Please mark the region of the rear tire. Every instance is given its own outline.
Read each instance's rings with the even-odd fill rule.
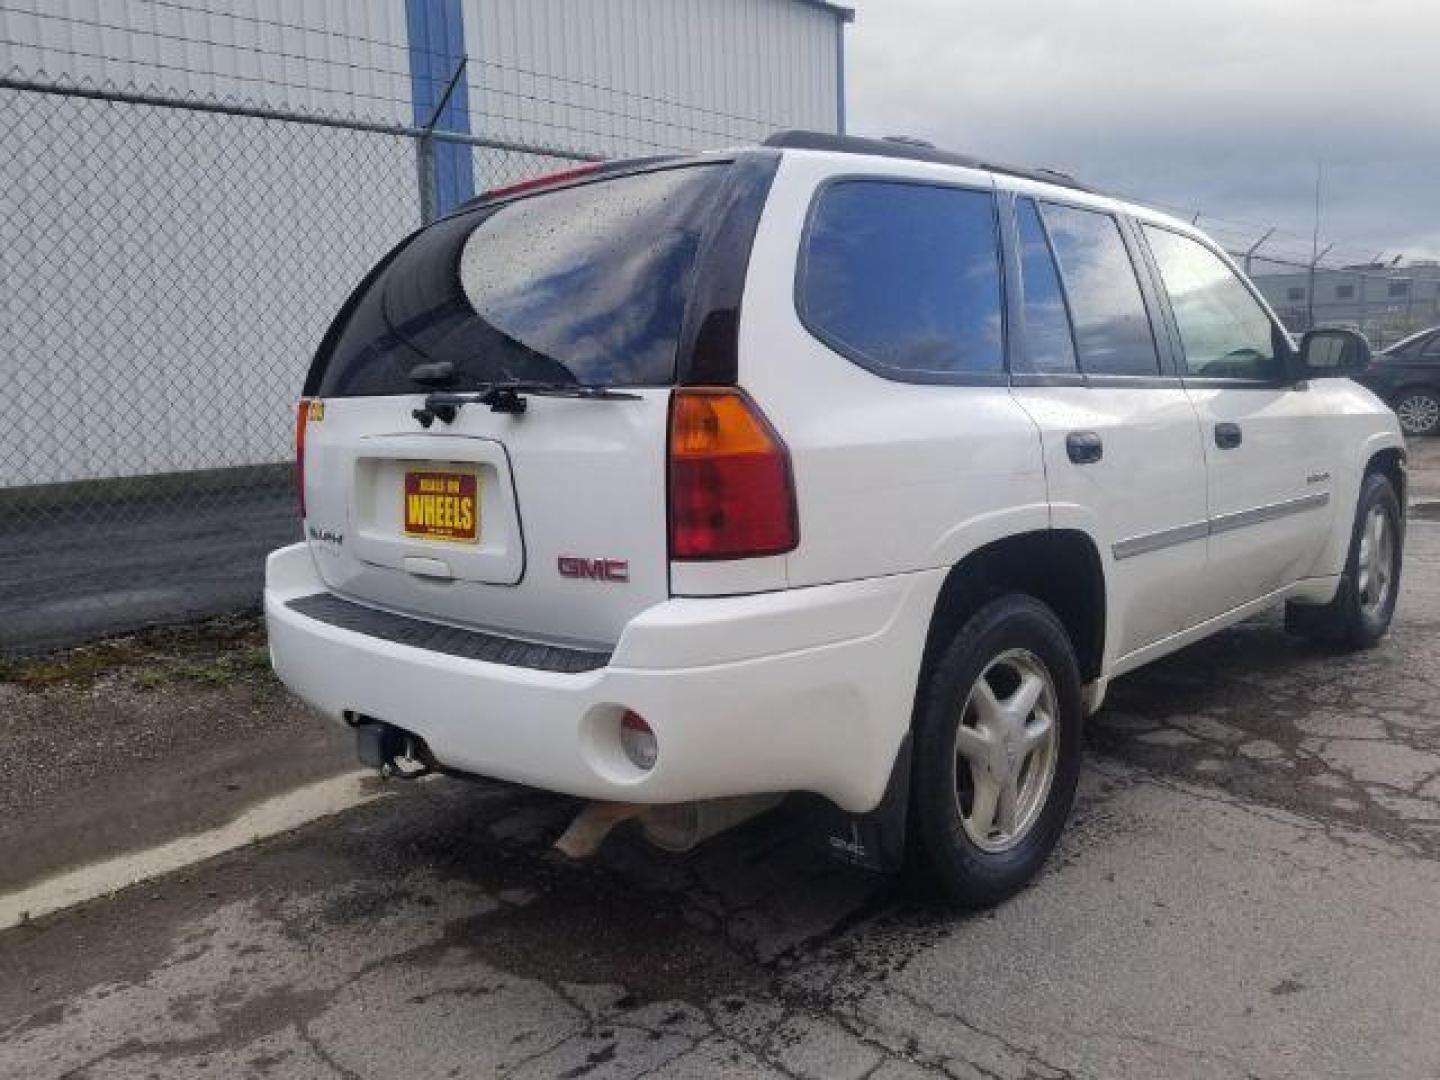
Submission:
[[[1011,896],[1034,877],[1059,839],[1073,802],[1080,764],[1083,715],[1079,669],[1070,638],[1052,610],[1032,597],[1013,593],[989,602],[963,624],[929,670],[916,716],[912,820],[922,862],[951,904],[970,910],[992,906]]]
[[[1320,606],[1291,603],[1286,606],[1286,629],[1301,636],[1354,649],[1373,647],[1388,630],[1396,607],[1403,554],[1403,516],[1396,491],[1388,476],[1372,472],[1363,479],[1347,560],[1336,597],[1328,604]]]
[[[1404,434],[1412,436],[1433,435],[1440,431],[1440,393],[1427,389],[1404,390],[1395,399],[1394,408]]]

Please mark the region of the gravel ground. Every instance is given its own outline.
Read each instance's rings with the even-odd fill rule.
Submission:
[[[39,657],[10,661],[0,675],[0,854],[0,893],[73,866],[219,824],[260,799],[354,767],[353,747],[348,734],[291,699],[271,673],[259,617],[242,615]]]

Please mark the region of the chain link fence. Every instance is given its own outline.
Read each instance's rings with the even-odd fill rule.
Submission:
[[[293,488],[293,404],[316,344],[351,288],[383,253],[420,224],[428,206],[427,172],[437,142],[468,147],[479,187],[507,184],[597,155],[443,132],[137,92],[54,85],[0,78],[0,249],[0,350],[7,388],[0,398],[0,653],[47,647],[141,627],[255,606],[267,551],[298,537]]]

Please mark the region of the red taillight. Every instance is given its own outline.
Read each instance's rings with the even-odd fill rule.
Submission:
[[[751,400],[739,390],[684,388],[676,391],[672,401],[669,436],[669,495],[670,551],[672,559],[727,559],[780,554],[793,549],[798,541],[798,526],[788,450]]]
[[[303,398],[298,403],[295,424],[295,446],[298,510],[302,522],[305,516],[305,439],[311,400]]]
[[[562,183],[598,170],[603,163],[596,161],[535,177],[522,181],[488,190],[482,193],[481,198],[486,200],[506,197]]]

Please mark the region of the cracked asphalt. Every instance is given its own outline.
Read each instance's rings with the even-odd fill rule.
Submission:
[[[992,913],[958,918],[905,885],[837,866],[807,840],[802,816],[782,808],[685,856],[667,856],[622,830],[591,863],[569,864],[546,849],[576,804],[521,789],[435,780],[398,788],[381,802],[0,935],[0,1077],[249,1077],[345,1078],[550,1077],[1167,1077],[1440,1077],[1440,525],[1417,520],[1410,532],[1400,611],[1393,635],[1375,651],[1347,656],[1287,638],[1275,616],[1252,621],[1116,683],[1106,709],[1091,722],[1081,798],[1065,840],[1038,883]]]

